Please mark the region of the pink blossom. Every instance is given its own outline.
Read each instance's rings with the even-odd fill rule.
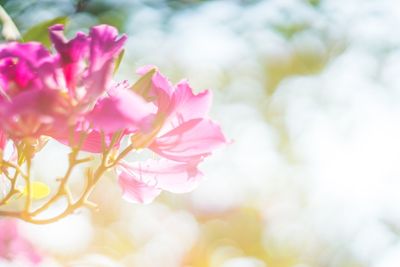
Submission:
[[[56,60],[41,44],[33,42],[23,43],[12,42],[0,45],[0,79],[2,91],[2,99],[7,98],[11,98],[22,91],[34,89],[42,89],[55,88],[57,85],[53,78],[55,69],[54,66]]]
[[[136,92],[149,102],[155,104],[157,108],[151,131],[135,133],[131,139],[136,148],[148,148],[159,155],[161,159],[142,162],[126,163],[119,164],[119,183],[122,188],[124,197],[133,202],[146,203],[150,202],[163,190],[178,193],[189,192],[196,186],[202,175],[198,168],[199,163],[215,149],[227,142],[219,126],[208,118],[207,114],[211,103],[211,91],[206,91],[195,95],[187,82],[183,81],[174,86],[159,72],[146,66],[138,71],[144,76],[152,73],[150,85],[136,88]]]
[[[0,220],[0,257],[7,260],[22,259],[27,261],[33,265],[37,266],[42,260],[42,258],[29,241],[22,236],[18,228],[17,222],[14,220],[8,219]]]
[[[28,136],[36,137],[44,133],[49,130],[50,120],[53,121],[59,116],[59,111],[63,107],[61,94],[57,89],[59,84],[55,78],[55,60],[43,46],[34,42],[22,44],[13,42],[13,43],[4,44],[0,46],[0,83],[1,87],[0,102],[0,122],[3,129],[10,137],[17,138]],[[52,114],[53,110],[56,114]]]
[[[91,110],[97,101],[111,86],[112,73],[114,68],[114,62],[122,48],[127,36],[118,37],[117,29],[110,26],[104,25],[93,27],[88,35],[79,32],[74,39],[68,41],[63,35],[63,25],[55,25],[50,28],[50,37],[58,53],[52,55],[44,46],[35,42],[21,43],[13,42],[0,45],[0,126],[13,140],[28,137],[38,138],[42,135],[57,136],[64,133],[72,125],[79,122],[84,115]]]
[[[92,28],[88,37],[79,32],[74,39],[67,41],[63,34],[63,28],[60,24],[50,27],[51,36],[56,48],[59,52],[65,76],[71,77],[67,93],[77,102],[75,109],[83,109],[85,113],[80,118],[76,127],[75,140],[80,136],[80,131],[85,130],[88,134],[82,146],[82,150],[97,153],[102,153],[103,135],[106,146],[114,133],[121,131],[125,134],[148,128],[152,119],[151,114],[155,109],[154,105],[145,102],[140,96],[129,90],[127,82],[113,84],[111,80],[115,60],[121,50],[126,38],[123,34],[119,39],[117,30],[111,26],[101,25]],[[52,136],[61,142],[67,144],[69,137],[66,132],[62,131]],[[87,68],[83,62],[83,58],[89,62]],[[119,143],[115,144],[118,148]]]
[[[132,138],[133,143],[139,146],[147,146],[156,153],[163,157],[176,161],[199,161],[204,157],[209,155],[213,150],[227,142],[219,126],[208,118],[207,114],[210,107],[211,99],[211,92],[207,90],[197,95],[193,94],[192,89],[186,81],[181,81],[175,88],[160,72],[156,71],[152,77],[152,83],[150,87],[140,92],[144,98],[156,103],[158,109],[156,113],[152,131],[148,134],[138,134]],[[140,73],[146,74],[149,68],[141,68]]]

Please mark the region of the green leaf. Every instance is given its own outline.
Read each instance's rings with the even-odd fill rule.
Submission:
[[[4,38],[9,41],[12,40],[12,41],[19,40],[21,37],[21,35],[18,29],[13,21],[7,12],[2,8],[4,7],[0,6],[0,19],[2,23],[2,32],[1,32]]]
[[[137,81],[130,89],[140,95],[144,96],[146,98],[148,94],[151,87],[152,82],[152,78],[155,73],[157,70],[158,69],[154,68],[150,70]]]
[[[41,42],[41,43],[47,47],[50,47],[51,43],[49,37],[48,28],[53,25],[56,24],[63,24],[65,25],[68,21],[68,17],[56,17],[56,18],[46,21],[40,23],[35,25],[26,31],[22,38],[24,42],[35,41]]]
[[[116,60],[114,70],[114,74],[118,71],[119,67],[124,55],[125,51],[126,50],[122,50],[119,54],[117,59]]]

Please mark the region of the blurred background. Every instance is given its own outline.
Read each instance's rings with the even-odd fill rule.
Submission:
[[[42,226],[19,223],[24,234],[44,258],[39,266],[104,267],[341,267],[400,267],[400,49],[400,3],[395,0],[232,0],[219,1],[183,0],[100,0],[66,1],[4,0],[0,3],[13,19],[22,33],[37,23],[60,17],[68,17],[68,31],[72,37],[77,30],[87,31],[89,27],[101,23],[111,24],[130,36],[117,79],[137,80],[135,69],[143,65],[154,64],[174,82],[186,77],[197,91],[210,88],[215,94],[211,117],[220,123],[226,134],[234,143],[216,153],[201,165],[205,179],[196,190],[188,194],[176,195],[164,192],[154,203],[142,206],[124,202],[114,177],[107,177],[102,180],[92,198],[99,206],[99,212],[82,211],[54,224]],[[53,161],[50,166],[37,167],[36,174],[45,176],[64,167]],[[0,259],[0,266],[26,266],[18,259]],[[66,152],[61,145],[54,144],[47,161]]]

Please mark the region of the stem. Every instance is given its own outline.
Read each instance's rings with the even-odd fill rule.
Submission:
[[[70,145],[72,148],[69,157],[69,165],[67,171],[61,179],[57,192],[36,210],[30,211],[32,196],[30,179],[31,161],[33,153],[28,152],[30,147],[28,142],[22,143],[17,146],[19,153],[18,165],[7,161],[2,161],[6,167],[15,169],[15,173],[13,178],[9,177],[11,184],[10,192],[0,201],[0,205],[5,203],[16,193],[15,186],[18,176],[21,175],[25,180],[27,195],[25,203],[25,207],[23,211],[0,211],[0,216],[6,216],[18,218],[34,224],[46,224],[55,222],[71,214],[81,207],[85,206],[93,208],[96,205],[89,200],[89,196],[93,191],[96,184],[104,174],[105,172],[114,167],[136,147],[129,145],[116,156],[114,156],[115,149],[114,148],[121,136],[122,132],[115,133],[111,140],[109,145],[106,145],[105,135],[102,134],[103,151],[101,161],[94,171],[89,168],[87,175],[87,180],[82,192],[78,198],[74,200],[68,186],[68,182],[75,167],[80,164],[93,159],[90,157],[78,159],[79,152],[87,135],[87,132],[82,132],[77,145],[73,137],[74,131],[70,129]],[[40,219],[36,217],[41,214],[57,202],[61,197],[66,197],[67,201],[67,207],[60,213],[50,218]],[[20,167],[26,161],[26,174],[23,173]]]
[[[74,169],[77,165],[87,161],[79,160],[77,159],[80,149],[86,137],[86,133],[81,133],[78,144],[75,145],[74,136],[74,132],[71,126],[69,132],[70,134],[69,139],[69,143],[72,147],[69,158],[69,165],[67,170],[64,176],[61,180],[57,193],[50,198],[47,202],[37,209],[31,213],[31,216],[35,216],[41,213],[46,210],[59,199],[64,196],[66,196],[69,203],[73,202],[72,201],[72,196],[68,187],[68,182],[71,175]]]
[[[50,198],[47,202],[40,207],[35,210],[36,211],[30,212],[31,216],[35,216],[41,213],[46,210],[54,203],[60,198],[66,195],[71,196],[66,192],[69,192],[69,189],[67,189],[67,184],[70,176],[72,172],[76,166],[76,161],[77,153],[72,152],[71,155],[72,159],[70,164],[64,176],[61,180],[57,193]],[[72,198],[73,197],[68,197],[68,199]]]
[[[21,218],[21,220],[24,216],[22,212],[6,211],[0,211],[0,216],[11,217],[17,218]]]
[[[83,206],[94,206],[88,199],[88,198],[93,190],[95,185],[107,170],[111,168],[111,165],[114,166],[114,162],[110,165],[107,166],[108,157],[112,149],[107,149],[103,154],[101,163],[97,168],[94,174],[87,177],[87,183],[83,192],[79,198],[73,204],[69,203],[68,207],[61,213],[51,218],[45,219],[36,219],[33,217],[42,211],[36,210],[33,214],[32,212],[30,217],[22,218],[26,221],[36,224],[46,224],[55,222],[73,213],[74,211]],[[49,207],[53,202],[50,201],[45,204],[49,203]],[[127,150],[125,149],[123,152]]]
[[[133,150],[136,148],[132,145],[131,145],[127,147],[126,147],[111,164],[108,165],[107,168],[111,168],[118,164],[120,160],[121,160],[126,156]]]
[[[26,161],[27,171],[27,175],[24,177],[25,181],[27,194],[26,198],[25,203],[24,213],[29,213],[32,200],[32,193],[30,177],[31,171],[31,158],[29,155]]]
[[[8,200],[11,199],[12,196],[19,192],[19,191],[15,189],[16,182],[19,174],[19,171],[16,169],[14,176],[11,180],[10,178],[10,190],[8,192],[0,202],[0,206],[7,204]]]
[[[21,174],[21,176],[26,177],[27,177],[27,174],[24,174],[20,167],[17,165],[11,162],[3,160],[2,163],[3,164],[8,167],[14,168],[17,173]]]

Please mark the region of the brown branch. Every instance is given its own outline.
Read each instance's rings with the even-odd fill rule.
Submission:
[[[34,211],[29,214],[33,217],[43,212],[53,205],[57,201],[62,197],[66,196],[68,202],[72,202],[72,196],[69,190],[68,186],[68,182],[71,175],[75,167],[81,163],[88,162],[85,160],[78,160],[79,151],[86,137],[87,133],[81,133],[78,143],[75,146],[74,137],[74,132],[71,126],[69,132],[70,133],[69,138],[69,143],[72,147],[71,151],[69,155],[69,165],[67,170],[65,174],[61,180],[57,193],[50,198],[45,204],[38,208]]]
[[[29,143],[21,143],[17,145],[19,156],[18,164],[6,161],[3,161],[4,166],[15,169],[15,173],[13,178],[9,177],[11,184],[11,188],[7,195],[0,201],[0,206],[6,203],[12,196],[18,192],[15,187],[18,176],[20,175],[24,178],[27,190],[27,194],[25,203],[25,207],[23,211],[0,211],[0,216],[5,216],[19,218],[28,222],[36,224],[46,224],[55,222],[73,213],[81,207],[97,208],[96,204],[90,201],[89,198],[97,183],[104,174],[106,172],[117,165],[119,161],[123,159],[130,152],[135,148],[131,144],[117,155],[114,155],[116,151],[115,147],[123,132],[116,132],[111,139],[110,144],[106,145],[105,135],[102,133],[102,138],[103,152],[101,156],[101,161],[95,169],[88,168],[86,183],[80,196],[74,200],[69,188],[68,183],[73,171],[77,165],[94,160],[90,157],[78,159],[79,153],[87,134],[82,132],[77,145],[72,135],[75,133],[70,129],[70,145],[72,148],[69,157],[69,165],[63,177],[59,180],[60,182],[57,192],[44,203],[34,211],[30,211],[32,196],[30,179],[31,159],[31,152]],[[67,207],[60,213],[49,218],[37,218],[63,197],[67,198]],[[26,162],[26,174],[22,171],[20,166]]]
[[[16,183],[19,173],[18,169],[17,171],[16,169],[14,176],[12,178],[7,175],[10,181],[10,188],[8,192],[0,201],[0,206],[7,204],[7,203],[11,198],[13,196],[18,193],[19,193],[19,191],[15,189]]]

